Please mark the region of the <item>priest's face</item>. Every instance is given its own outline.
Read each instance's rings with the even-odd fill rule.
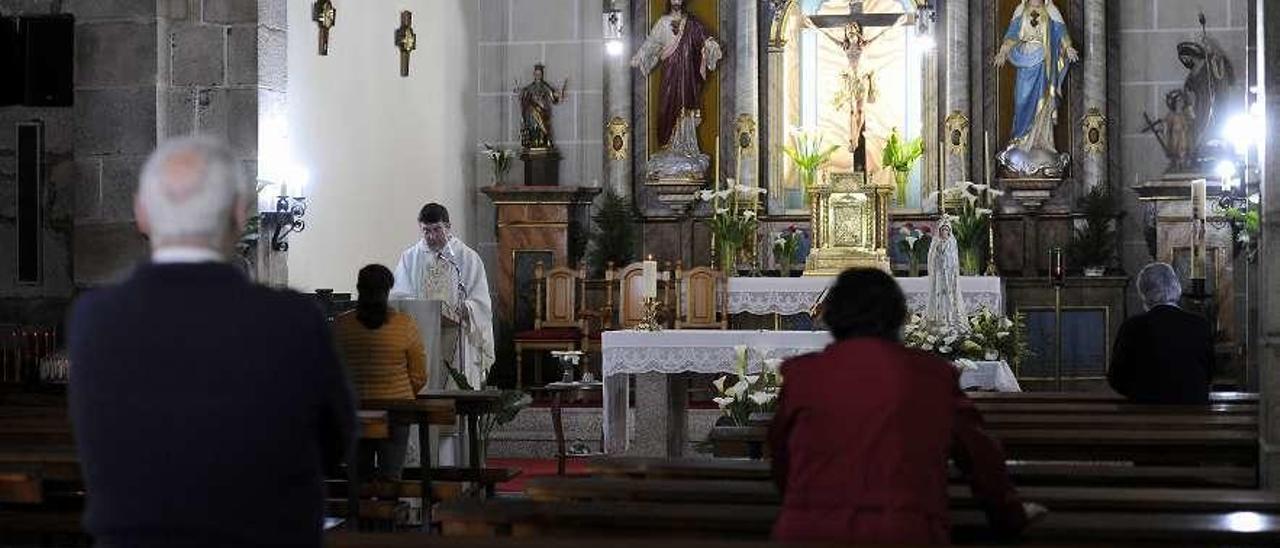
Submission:
[[[446,222],[428,223],[420,223],[419,224],[423,237],[424,243],[433,251],[439,251],[443,249],[450,237],[450,224]]]
[[[670,0],[670,12],[674,14],[679,14],[683,13],[684,9],[684,0]]]

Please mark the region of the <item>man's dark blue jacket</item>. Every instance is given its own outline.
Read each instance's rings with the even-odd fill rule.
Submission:
[[[183,545],[319,545],[323,526],[323,474],[342,461],[353,442],[355,420],[352,394],[320,309],[301,294],[254,285],[230,265],[220,263],[144,264],[123,284],[88,292],[75,303],[68,327],[71,365],[70,410],[87,490],[86,529],[102,545],[178,546]]]

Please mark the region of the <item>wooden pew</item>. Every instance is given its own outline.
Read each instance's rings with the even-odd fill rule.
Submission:
[[[543,502],[507,499],[485,501],[462,501],[442,504],[437,513],[446,536],[579,536],[654,538],[708,538],[758,540],[767,539],[778,508],[766,505],[729,505],[619,502]],[[1244,512],[1123,512],[1059,511],[1052,513],[1025,533],[1023,537],[1032,542],[1076,542],[1106,545],[1165,542],[1211,545],[1280,545],[1280,515]],[[962,542],[993,540],[980,511],[964,509],[952,512],[953,539]]]
[[[1136,466],[1096,463],[1043,463],[1014,461],[1007,463],[1007,469],[1017,485],[1086,485],[1132,487],[1160,487],[1245,488],[1254,486],[1256,481],[1253,471],[1238,467],[1191,466]],[[621,458],[595,458],[587,461],[586,472],[594,477],[619,477],[665,479],[771,481],[771,472],[767,461],[736,459],[670,459],[625,457]],[[963,481],[961,473],[953,467],[950,471],[952,482]]]
[[[685,504],[724,504],[776,506],[782,503],[780,496],[772,482],[732,480],[664,480],[578,477],[542,477],[529,480],[525,492],[532,500],[545,502],[598,501],[619,501]],[[1036,486],[1019,487],[1023,499],[1044,504],[1052,510],[1191,512],[1235,511],[1280,514],[1280,493],[1255,490],[1217,489],[1191,489]],[[949,496],[955,509],[977,507],[968,486],[954,485],[949,488]]]

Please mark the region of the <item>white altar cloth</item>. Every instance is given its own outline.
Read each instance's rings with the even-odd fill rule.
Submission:
[[[821,350],[831,342],[830,333],[823,331],[710,330],[668,330],[655,332],[620,330],[602,332],[602,372],[606,385],[603,396],[604,431],[606,451],[616,454],[624,450],[627,444],[617,433],[625,437],[627,410],[630,398],[626,375],[648,373],[671,375],[688,372],[713,374],[736,372],[736,346],[747,346],[748,372],[758,372],[766,359],[783,359],[802,354]],[[962,368],[959,383],[961,388],[1015,392],[1022,390],[1007,363],[1000,361],[968,361],[969,367]],[[647,432],[647,428],[634,431],[636,436],[669,436],[669,432]],[[684,401],[670,401],[668,407],[672,412],[683,413]],[[671,446],[658,440],[646,440],[644,447]],[[683,394],[671,396],[676,399],[682,398]]]
[[[786,315],[808,313],[823,291],[833,283],[835,278],[814,276],[793,278],[754,277],[730,277],[727,285],[728,313],[747,313],[760,315],[777,314]],[[1002,278],[993,276],[961,276],[959,282],[967,313],[975,313],[981,306],[1003,315],[1004,311]],[[904,292],[909,311],[921,314],[927,306],[928,294],[928,277],[895,277]]]

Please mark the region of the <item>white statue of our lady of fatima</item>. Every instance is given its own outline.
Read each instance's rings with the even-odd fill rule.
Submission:
[[[960,271],[958,255],[958,245],[953,233],[951,217],[944,214],[940,219],[936,237],[931,242],[927,258],[929,291],[925,318],[930,324],[962,327],[966,325],[965,308],[959,286]]]

